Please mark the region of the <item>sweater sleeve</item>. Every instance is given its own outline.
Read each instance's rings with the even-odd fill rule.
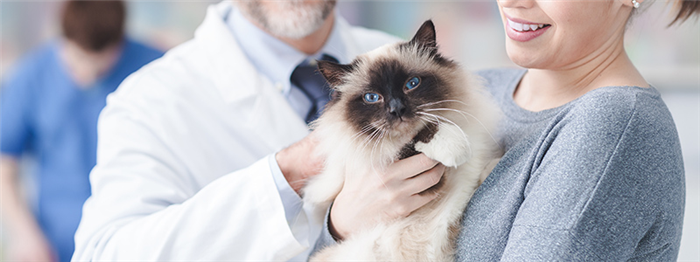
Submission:
[[[311,256],[312,258],[314,254],[328,247],[338,244],[338,243],[331,234],[329,226],[330,212],[330,207],[329,207],[326,214],[323,224],[323,228],[311,252],[310,258]]]
[[[684,208],[685,191],[683,166],[679,142],[673,121],[662,100],[638,93],[631,103],[621,103],[612,99],[601,99],[602,103],[593,103],[579,106],[580,114],[570,119],[565,119],[552,126],[532,162],[531,176],[523,195],[523,202],[515,217],[501,261],[602,261],[639,260],[674,261],[679,250]]]

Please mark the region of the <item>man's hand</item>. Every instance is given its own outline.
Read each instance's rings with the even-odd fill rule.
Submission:
[[[41,232],[21,232],[17,231],[17,234],[13,234],[10,239],[10,244],[7,251],[7,257],[8,261],[27,262],[48,262],[57,261],[54,253],[49,244]]]
[[[299,193],[308,179],[320,173],[323,167],[323,159],[315,154],[314,150],[318,143],[313,132],[311,134],[287,148],[284,149],[276,154],[276,160],[284,176],[293,190]]]
[[[12,156],[6,155],[0,155],[0,207],[2,207],[2,221],[8,235],[9,244],[7,248],[7,257],[8,261],[29,262],[27,261],[48,262],[57,260],[50,245],[43,234],[40,228],[31,212],[26,200],[22,196],[18,179],[19,167],[19,160]]]
[[[386,170],[368,174],[347,174],[344,187],[335,200],[330,212],[330,218],[329,229],[335,238],[342,239],[353,233],[366,229],[377,224],[377,223],[407,216],[417,209],[421,207],[437,197],[437,193],[433,192],[420,193],[428,189],[439,182],[445,170],[444,166],[422,154],[392,163]]]

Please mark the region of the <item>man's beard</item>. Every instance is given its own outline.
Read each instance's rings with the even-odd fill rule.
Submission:
[[[336,0],[315,0],[311,1],[297,0],[278,0],[274,1],[266,0],[247,0],[238,3],[242,13],[248,18],[264,28],[269,33],[274,36],[279,37],[295,39],[299,39],[308,36],[320,28],[333,10],[336,4]]]

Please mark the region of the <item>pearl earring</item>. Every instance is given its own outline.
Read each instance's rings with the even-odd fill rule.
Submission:
[[[640,3],[638,2],[636,1],[638,0],[632,0],[633,7],[636,9],[640,7]]]

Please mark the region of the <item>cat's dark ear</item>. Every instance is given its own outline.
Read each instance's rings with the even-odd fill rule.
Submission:
[[[417,44],[420,46],[425,47],[430,49],[434,49],[437,47],[436,40],[436,33],[434,25],[432,20],[426,20],[422,25],[414,36],[410,43]]]
[[[341,64],[329,61],[319,60],[317,64],[319,71],[329,83],[331,87],[335,87],[341,85],[343,82],[343,77],[348,73],[352,71],[353,67],[351,64]]]

